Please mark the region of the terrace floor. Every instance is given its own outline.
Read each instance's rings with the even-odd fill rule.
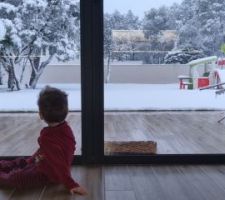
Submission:
[[[225,153],[225,120],[220,123],[216,122],[225,115],[225,112],[221,111],[201,111],[193,111],[187,112],[181,111],[175,112],[168,111],[164,112],[105,112],[105,141],[141,141],[152,140],[157,142],[157,154],[179,154],[212,153]],[[37,113],[0,113],[0,156],[12,156],[31,155],[38,147],[37,140],[40,130],[45,125],[38,117]],[[76,154],[81,154],[81,114],[78,112],[74,112],[69,114],[67,119],[74,131],[77,142],[77,150]]]

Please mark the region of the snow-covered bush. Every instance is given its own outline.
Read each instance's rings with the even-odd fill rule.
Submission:
[[[206,56],[203,53],[203,52],[193,49],[189,48],[185,48],[187,49],[175,50],[170,52],[165,56],[164,60],[165,64],[177,64],[175,63],[185,64],[193,60],[204,57]]]

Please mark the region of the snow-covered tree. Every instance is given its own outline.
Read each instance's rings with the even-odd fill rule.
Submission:
[[[0,85],[3,85],[3,76],[1,63],[0,65]]]
[[[203,37],[203,43],[205,48],[204,50],[208,55],[213,54],[219,54],[221,44],[225,42],[224,40],[225,34],[225,1],[221,0],[209,0],[206,2],[202,0],[200,0],[196,2],[197,11],[196,12],[197,18],[201,23],[200,31]]]
[[[0,6],[8,15],[7,19],[0,14],[0,19],[5,25],[7,32],[4,39],[0,41],[1,45],[1,50],[4,49],[1,53],[8,54],[1,57],[1,62],[5,65],[9,66],[11,62],[11,67],[15,69],[15,65],[21,62],[22,58],[28,60],[32,68],[31,77],[29,83],[29,87],[35,88],[38,80],[45,68],[55,56],[59,61],[65,61],[74,57],[76,49],[80,46],[78,45],[79,35],[79,8],[77,0],[34,0],[30,1],[24,0],[12,3],[10,0],[7,0],[7,6],[4,5]],[[12,5],[17,2],[16,6]],[[13,57],[13,61],[9,60]],[[15,83],[11,84],[15,86]]]
[[[0,28],[1,32],[0,45],[0,61],[3,67],[8,74],[8,87],[12,90],[16,87],[17,90],[21,89],[20,88],[19,82],[17,77],[16,76],[15,69],[16,65],[20,62],[20,58],[18,55],[20,54],[21,42],[20,38],[18,36],[18,30],[13,20],[18,10],[19,9],[15,6],[6,2],[2,3],[0,3]]]
[[[178,36],[176,42],[174,50],[175,49],[189,49],[189,48],[193,49],[197,49],[199,50],[204,48],[202,42],[202,36],[198,29],[199,25],[197,24],[200,22],[191,19],[191,20],[188,21],[183,25],[181,27],[178,31]]]
[[[78,46],[76,46],[79,42],[77,38],[79,38],[79,9],[77,1],[65,0],[54,0],[48,1],[44,0],[26,1],[24,0],[20,18],[23,22],[23,35],[20,35],[26,43],[33,42],[29,46],[28,52],[28,56],[29,62],[32,68],[31,79],[30,77],[29,86],[35,88],[38,80],[46,66],[50,63],[54,56],[60,61],[66,61],[71,59],[75,57],[75,52]],[[46,59],[43,59],[42,55],[45,55]],[[27,16],[30,19],[26,20]]]
[[[136,30],[140,29],[141,22],[140,21],[138,16],[135,16],[131,10],[127,10],[129,11],[125,14],[124,18],[124,22],[125,22],[124,26],[126,30],[132,30],[132,29]]]
[[[181,15],[180,26],[177,30],[179,37],[175,48],[177,49],[186,47],[190,47],[204,51],[204,54],[209,55],[220,55],[220,46],[224,41],[225,29],[224,31],[225,19],[225,1],[221,0],[197,0],[199,1],[191,0],[184,0],[180,6],[180,11],[186,11]]]
[[[6,29],[4,24],[1,20],[0,22],[0,40],[3,40],[5,37],[6,33]],[[0,65],[0,85],[4,84],[3,83],[3,79],[2,68],[1,62]]]
[[[113,59],[121,59],[125,54],[118,51],[123,51],[127,50],[131,47],[130,46],[127,42],[128,41],[113,41],[112,35],[112,31],[115,30],[136,30],[140,28],[140,22],[138,17],[134,15],[132,11],[129,10],[126,14],[122,14],[118,11],[116,10],[115,12],[111,14],[105,13],[104,16],[104,58],[106,59],[107,65],[106,64],[107,69],[106,82],[110,81],[109,80],[110,74],[110,61]],[[120,52],[113,55],[112,56],[112,51],[115,51]]]
[[[143,49],[147,52],[149,52],[144,55],[143,59],[145,63],[159,63],[163,62],[164,57],[167,51],[170,51],[174,46],[174,39],[170,40],[166,40],[165,38],[173,32],[176,28],[176,18],[178,14],[179,8],[179,7],[176,3],[172,6],[176,8],[176,12],[169,7],[164,6],[157,8],[153,8],[146,12],[143,21],[143,28],[145,36],[149,41],[144,44]],[[165,35],[166,32],[168,35]]]
[[[115,13],[110,14],[106,13],[104,16],[104,46],[105,58],[109,58],[108,60],[112,59],[111,58],[111,54],[113,47],[112,34],[112,30],[136,30],[140,29],[140,22],[138,17],[134,15],[132,11],[130,9],[126,14],[122,14],[118,11],[113,12]]]
[[[143,21],[143,29],[145,32],[145,37],[148,38],[153,38],[151,37],[157,38],[158,35],[164,30],[171,30],[172,28],[169,23],[169,11],[168,7],[163,6],[158,9],[153,8],[146,12]]]

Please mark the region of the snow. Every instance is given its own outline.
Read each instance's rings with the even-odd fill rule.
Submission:
[[[105,110],[225,110],[225,95],[215,96],[215,90],[180,90],[178,83],[174,84],[109,84],[105,85]],[[30,89],[10,92],[0,88],[0,111],[38,111],[36,103],[39,92],[45,85],[38,85],[38,88],[34,90]],[[51,86],[59,88],[67,92],[69,100],[69,109],[75,111],[80,111],[81,107],[81,99],[80,84],[50,84]]]
[[[191,61],[188,63],[190,66],[194,66],[200,64],[209,63],[217,60],[217,57],[215,56],[209,56],[211,57],[207,57],[198,59]]]
[[[4,9],[7,13],[14,12],[16,11],[16,7],[8,3],[5,3],[1,2],[0,5],[0,9]]]
[[[214,70],[216,71],[220,79],[221,84],[222,83],[225,83],[225,70],[223,69],[218,69]]]
[[[42,7],[44,10],[48,5],[46,1],[46,0],[26,0],[23,2],[24,6],[38,7]]]
[[[6,30],[5,26],[2,20],[0,20],[0,41],[4,39],[5,38]]]

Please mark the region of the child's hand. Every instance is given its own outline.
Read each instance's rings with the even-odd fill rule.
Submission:
[[[73,196],[73,194],[86,195],[88,194],[87,190],[81,186],[75,188],[72,188],[70,191],[70,192]]]

